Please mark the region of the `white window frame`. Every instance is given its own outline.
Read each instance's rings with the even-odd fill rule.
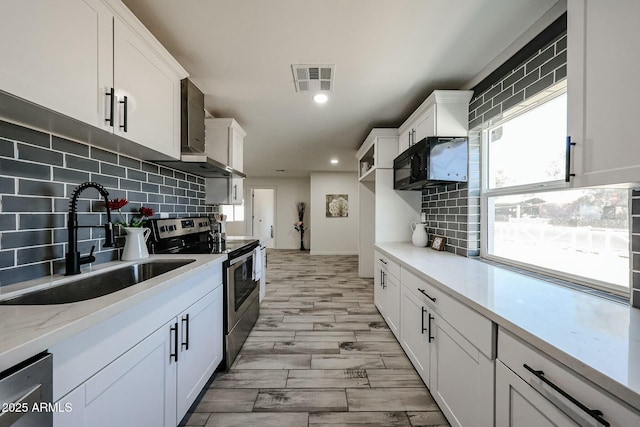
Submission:
[[[562,179],[552,181],[490,189],[488,185],[489,181],[488,161],[489,155],[489,128],[493,128],[533,109],[553,99],[566,93],[566,86],[558,85],[558,90],[545,96],[540,96],[533,102],[527,99],[526,106],[522,105],[514,107],[517,111],[498,120],[486,122],[481,129],[481,169],[480,228],[481,238],[480,257],[501,264],[579,284],[595,289],[628,297],[632,287],[630,279],[628,288],[622,286],[539,266],[495,255],[489,253],[489,237],[493,232],[490,214],[493,210],[490,205],[490,198],[501,196],[569,190],[574,188]],[[629,206],[631,206],[631,194],[629,190]],[[631,247],[629,253],[631,258]]]
[[[245,201],[243,200],[242,204],[238,205],[220,205],[220,212],[218,213],[222,214],[222,207],[225,206],[230,206],[232,213],[233,211],[233,215],[227,215],[227,219],[226,222],[241,222],[245,221],[246,216]],[[236,219],[236,211],[238,210],[242,210],[243,214],[243,219]]]

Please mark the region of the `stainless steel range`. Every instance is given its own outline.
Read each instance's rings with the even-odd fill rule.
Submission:
[[[259,241],[255,239],[239,239],[229,238],[221,242],[211,234],[211,220],[208,217],[153,219],[148,222],[151,232],[148,244],[150,254],[226,254],[228,258],[223,264],[224,305],[225,357],[222,366],[229,370],[259,315],[259,280],[254,273],[254,258],[259,247]]]

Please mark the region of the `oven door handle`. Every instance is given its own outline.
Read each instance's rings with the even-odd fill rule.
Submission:
[[[249,258],[253,256],[253,249],[252,251],[241,256],[236,258],[234,258],[231,260],[229,260],[229,264],[230,266],[244,261]]]

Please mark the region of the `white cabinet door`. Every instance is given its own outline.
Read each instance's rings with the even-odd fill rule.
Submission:
[[[574,186],[590,186],[632,182],[638,182],[640,175],[640,145],[635,143],[637,132],[636,119],[640,114],[640,86],[632,83],[640,73],[640,52],[637,48],[637,41],[640,37],[640,28],[637,24],[637,18],[640,14],[640,2],[633,0],[606,2],[595,0],[568,0],[568,46],[567,53],[568,133],[577,144],[572,150],[573,171],[577,175],[571,180]]]
[[[230,166],[234,169],[240,172],[243,172],[243,158],[244,136],[245,136],[244,131],[235,127],[231,127],[230,130],[231,134],[229,138],[231,147],[230,152],[231,153]]]
[[[433,343],[435,351],[431,364],[431,370],[430,389],[431,393],[452,426],[458,426],[489,427],[494,425],[493,409],[494,405],[494,362],[485,356],[449,324],[436,314],[435,319],[431,321],[434,339]]]
[[[0,16],[0,55],[2,62],[0,69],[0,90],[14,95],[81,121],[105,129],[110,129],[105,119],[110,116],[106,106],[110,101],[105,94],[113,85],[112,54],[112,27],[113,15],[100,0],[65,0],[61,1],[3,0]]]
[[[400,283],[398,278],[400,275],[400,266],[378,252],[375,252],[374,298],[374,302],[390,329],[396,337],[400,341]]]
[[[415,139],[412,143],[416,143],[425,138],[429,136],[436,136],[436,105],[434,104],[425,111],[416,121],[414,125],[415,133]]]
[[[243,194],[244,188],[244,178],[237,178],[235,177],[231,179],[230,198],[230,204],[239,205],[243,203],[244,193]]]
[[[567,427],[579,425],[536,391],[501,362],[496,360],[496,403],[496,426],[513,427],[547,427],[558,426]]]
[[[114,20],[114,84],[117,101],[115,130],[116,134],[162,153],[179,159],[180,153],[180,82],[171,68],[132,30],[116,16]]]
[[[378,260],[378,253],[375,253],[374,268],[374,303],[380,313],[384,316],[384,305],[382,282],[382,277],[383,271]]]
[[[178,359],[177,404],[177,414],[176,425],[178,424],[222,360],[223,344],[223,323],[222,286],[220,286],[178,316],[180,332]]]
[[[383,274],[383,286],[385,305],[385,309],[384,318],[390,329],[396,337],[400,341],[400,284],[399,279],[392,275],[387,273]]]
[[[402,153],[404,151],[410,147],[411,141],[411,133],[412,129],[409,129],[405,131],[399,136],[399,144],[398,142],[399,147],[398,154]]]
[[[407,355],[424,382],[429,387],[430,385],[430,370],[431,350],[428,327],[430,314],[426,305],[410,290],[406,288],[403,283],[402,288],[401,315],[401,338],[400,342]]]
[[[72,411],[56,413],[53,421],[56,427],[76,426],[107,427],[116,426],[138,426],[149,425],[171,427],[176,426],[175,415],[167,417],[167,413],[163,410],[171,399],[175,399],[175,374],[164,368],[169,364],[168,357],[169,335],[166,328],[161,328],[135,346],[97,373],[75,390],[59,400],[61,407],[68,403],[72,405]]]
[[[238,123],[233,118],[210,118],[205,120],[206,134],[205,150],[208,155],[215,160],[240,172],[243,172],[243,158],[244,138],[247,134]]]

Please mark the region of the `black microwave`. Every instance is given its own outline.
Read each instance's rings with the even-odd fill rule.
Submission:
[[[394,190],[418,190],[427,187],[455,182],[468,182],[468,139],[464,137],[427,137],[410,147],[394,159]]]

